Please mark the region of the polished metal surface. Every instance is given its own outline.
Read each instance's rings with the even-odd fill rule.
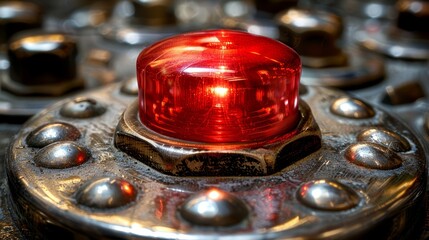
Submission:
[[[347,97],[341,97],[343,98],[336,99],[332,104],[330,108],[331,112],[336,115],[343,117],[355,119],[362,119],[369,118],[373,117],[375,113],[372,107],[364,102],[358,99]]]
[[[363,142],[370,142],[378,144],[397,152],[403,152],[411,150],[411,147],[409,143],[405,138],[398,134],[382,128],[378,127],[373,127],[362,132],[357,135],[357,140]]]
[[[277,137],[264,148],[254,146],[259,142],[241,143],[231,143],[227,144],[191,142],[173,138],[164,137],[150,130],[142,124],[138,116],[138,101],[136,100],[125,110],[116,128],[114,139],[114,143],[117,148],[145,164],[165,174],[178,176],[259,176],[273,174],[292,164],[299,159],[309,155],[320,149],[321,141],[320,131],[308,105],[302,100],[299,105],[300,119],[294,131],[285,133]]]
[[[297,197],[299,201],[311,208],[322,210],[331,211],[340,211],[349,210],[357,206],[361,200],[361,198],[353,189],[348,187],[348,186],[336,181],[324,180],[315,180],[313,181],[307,182],[301,185],[297,193]]]
[[[217,227],[225,227],[238,224],[248,217],[248,210],[244,202],[237,197],[220,189],[213,188],[211,189],[205,190],[195,194],[188,198],[179,209],[180,215],[187,221],[194,225]]]
[[[117,122],[122,114],[136,97],[120,92],[121,85],[117,84],[85,94],[85,98],[93,99],[102,105],[109,106],[108,111],[96,118],[80,119],[64,117],[58,113],[62,107],[74,99],[64,100],[44,111],[25,124],[13,143],[7,156],[7,170],[11,191],[15,211],[21,222],[30,227],[35,236],[52,236],[50,230],[54,230],[69,238],[82,238],[83,233],[94,238],[120,239],[283,239],[287,238],[316,239],[365,239],[376,234],[383,239],[394,239],[400,236],[416,236],[421,228],[423,200],[426,187],[426,163],[423,148],[413,134],[399,122],[377,107],[372,108],[373,117],[361,118],[345,118],[332,114],[330,109],[333,102],[346,96],[339,91],[307,86],[302,99],[308,103],[319,126],[322,137],[321,149],[286,166],[278,172],[269,176],[185,177],[165,175],[113,146]],[[91,154],[90,160],[78,166],[61,169],[50,169],[34,165],[38,149],[26,146],[25,140],[29,133],[43,124],[59,121],[78,126],[82,136],[73,143],[87,146]],[[249,214],[231,226],[202,226],[184,218],[182,206],[197,194],[212,187],[233,195],[244,203]],[[76,195],[84,189],[96,192],[96,188],[84,187],[104,178],[123,179],[136,188],[136,198],[127,204],[111,209],[89,204],[85,206],[85,200],[78,202]],[[302,202],[298,194],[304,184],[315,183],[320,180],[338,183],[340,192],[329,197],[333,201],[343,197],[343,191],[357,193],[358,201],[349,193],[345,194],[349,208],[345,210],[320,210]],[[411,149],[405,152],[394,152],[382,146],[357,140],[356,136],[372,126],[383,126],[391,132],[399,133],[409,142]],[[356,155],[361,159],[374,160],[374,156],[388,159],[386,165],[390,170],[364,167],[350,162],[345,153],[354,146],[371,146],[369,151]],[[332,192],[331,187],[323,188],[325,193]],[[401,160],[400,164],[396,164],[395,157]],[[165,152],[171,148],[164,145]]]
[[[139,89],[138,88],[137,79],[136,77],[132,77],[127,80],[123,81],[122,84],[120,91],[125,94],[127,94],[133,96],[137,96],[138,94]]]
[[[95,100],[91,98],[79,97],[69,102],[64,104],[59,113],[63,116],[71,118],[89,118],[96,117],[105,113],[106,109],[106,107]]]
[[[105,177],[93,180],[90,180],[83,185],[77,192],[75,197],[78,203],[87,207],[99,209],[108,209],[122,207],[132,202],[136,199],[137,191],[132,184],[122,179],[111,177]]]
[[[346,149],[344,154],[346,159],[350,162],[357,165],[367,168],[383,170],[389,170],[393,169],[398,168],[404,163],[400,156],[388,148],[377,144],[371,143],[357,143],[350,146]]]
[[[0,114],[5,123],[0,124],[0,154],[4,154],[10,142],[21,141],[11,152],[27,154],[18,161],[9,163],[7,169],[13,191],[9,191],[4,161],[1,157],[0,188],[0,239],[20,240],[41,237],[45,239],[161,239],[318,239],[429,239],[429,226],[424,227],[425,233],[420,236],[424,214],[423,197],[426,179],[422,148],[429,142],[429,124],[427,42],[424,38],[416,39],[410,31],[397,31],[392,13],[394,4],[392,0],[349,0],[339,1],[305,0],[312,8],[323,9],[334,7],[333,11],[341,14],[350,36],[344,44],[338,45],[348,56],[347,65],[333,68],[304,68],[301,83],[346,88],[353,96],[376,106],[381,106],[384,111],[374,108],[375,115],[371,118],[357,119],[338,116],[329,111],[330,105],[339,95],[316,91],[311,87],[302,87],[302,97],[306,101],[316,93],[325,96],[315,99],[310,106],[322,131],[322,149],[288,166],[274,175],[259,177],[194,177],[186,179],[164,175],[113,147],[114,131],[119,115],[135,98],[137,91],[132,82],[90,94],[93,99],[107,107],[105,113],[95,118],[76,118],[60,116],[61,107],[76,98],[75,96],[47,110],[25,126],[14,141],[14,135],[21,127],[16,116],[29,116],[64,97],[42,98],[37,96],[21,97],[2,91],[0,95]],[[124,79],[132,79],[135,69],[134,58],[144,45],[187,28],[178,27],[146,28],[129,24],[128,20],[116,15],[110,16],[109,9],[92,8],[95,2],[110,4],[117,1],[60,0],[55,1],[35,0],[43,5],[49,16],[45,23],[49,29],[62,29],[78,35],[81,58],[84,62],[79,64],[79,73],[88,74],[84,78],[86,89]],[[34,166],[34,157],[40,149],[28,146],[28,135],[39,127],[59,122],[74,125],[82,134],[74,141],[91,150],[91,159],[84,164],[66,169],[52,169]],[[236,225],[222,227],[201,226],[185,220],[178,211],[186,200],[211,187],[232,194],[247,206],[248,217]],[[313,208],[299,200],[298,187],[321,180],[334,181],[359,195],[359,203],[349,209],[332,211]],[[127,204],[112,208],[100,208],[79,203],[76,197],[83,186],[104,178],[125,180],[136,187],[136,198]],[[386,147],[399,156],[402,162],[398,168],[379,170],[353,164],[346,159],[345,152],[351,145],[368,143]],[[175,13],[180,26],[212,27],[213,16],[219,16],[216,1],[176,0]],[[277,38],[279,33],[269,22],[262,22],[259,14],[250,18],[235,18],[230,27]],[[364,54],[352,46],[355,38],[385,50],[366,51],[387,56],[382,58]],[[262,1],[255,1],[257,8],[277,12],[291,1]],[[7,70],[10,66],[6,57],[0,55],[0,70]],[[419,140],[415,139],[409,128],[403,128],[397,117],[413,129]],[[366,76],[374,76],[383,71],[384,64],[384,73],[376,80]],[[104,29],[113,30],[108,37]],[[384,118],[386,112],[395,116]],[[57,8],[52,16],[51,6]],[[380,132],[372,133],[375,128]],[[11,200],[17,200],[13,206]]]
[[[89,150],[80,144],[73,141],[59,141],[46,146],[39,150],[34,157],[34,161],[36,165],[43,168],[58,169],[63,169],[72,167],[80,165],[84,163],[89,160],[91,155]]]
[[[42,125],[30,133],[29,134],[26,139],[26,142],[29,147],[41,148],[46,146],[52,143],[60,141],[74,141],[78,139],[81,135],[80,131],[77,128],[70,124],[61,122],[56,122],[54,123],[49,123]]]

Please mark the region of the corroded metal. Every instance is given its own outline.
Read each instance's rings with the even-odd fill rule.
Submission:
[[[135,97],[120,92],[120,83],[84,95],[108,107],[108,111],[96,118],[79,119],[65,117],[59,114],[60,109],[72,99],[62,101],[40,113],[25,124],[12,143],[7,156],[7,173],[13,206],[21,221],[31,228],[30,232],[35,236],[52,237],[52,231],[66,238],[81,238],[85,236],[108,239],[216,239],[223,238],[246,239],[285,239],[290,238],[313,239],[326,239],[327,233],[330,239],[370,238],[376,234],[386,239],[411,236],[418,233],[422,223],[424,193],[426,188],[426,163],[423,147],[411,132],[387,113],[375,107],[373,117],[357,119],[340,117],[330,112],[331,103],[347,95],[338,91],[308,86],[302,98],[310,107],[319,126],[322,138],[321,149],[290,164],[274,174],[265,176],[235,176],[185,177],[165,175],[117,148],[113,144],[117,124],[125,110],[135,101]],[[26,146],[25,138],[28,134],[41,125],[59,121],[78,126],[82,135],[75,143],[88,147],[91,154],[91,160],[79,166],[65,169],[49,169],[37,166],[32,162],[40,149]],[[358,134],[374,126],[382,126],[392,132],[399,133],[409,142],[411,149],[405,152],[394,152],[402,161],[399,167],[387,171],[359,166],[349,161],[344,154],[349,147],[358,144],[374,144],[356,140]],[[228,227],[201,226],[183,218],[179,210],[187,201],[200,192],[211,188],[216,188],[232,194],[244,203],[248,211],[247,217]],[[85,184],[104,177],[124,180],[132,184],[137,191],[135,200],[118,208],[110,209],[89,207],[79,203],[75,197]],[[328,211],[310,207],[299,200],[298,193],[302,185],[323,179],[339,183],[359,196],[359,203],[345,210]],[[181,151],[163,144],[163,150]]]

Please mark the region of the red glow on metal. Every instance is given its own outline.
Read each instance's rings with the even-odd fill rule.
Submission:
[[[122,192],[128,196],[131,197],[135,197],[136,193],[136,191],[134,187],[129,183],[125,181],[121,181],[120,185],[121,187]]]
[[[263,145],[292,131],[299,121],[298,98],[299,81],[301,70],[300,58],[294,51],[282,43],[268,38],[230,30],[214,30],[182,34],[159,42],[142,51],[137,60],[137,74],[139,89],[139,114],[141,122],[148,128],[157,133],[180,140],[195,142],[224,144],[229,143],[246,143],[257,142]]]

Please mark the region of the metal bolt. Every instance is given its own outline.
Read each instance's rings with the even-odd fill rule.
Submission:
[[[295,49],[302,57],[302,61],[304,66],[319,68],[321,67],[336,66],[341,66],[347,64],[347,57],[342,53],[341,49],[336,46],[336,42],[340,37],[342,32],[343,24],[340,17],[331,13],[323,11],[299,9],[297,8],[293,8],[279,14],[276,18],[279,28],[279,40]]]
[[[36,164],[41,167],[49,168],[54,169],[61,169],[68,168],[80,165],[86,162],[90,158],[90,154],[88,150],[84,147],[77,143],[69,141],[62,142],[58,142],[50,144],[43,148],[35,155],[34,160]]]
[[[89,118],[98,116],[103,114],[106,110],[107,109],[95,100],[90,98],[81,98],[79,97],[74,100],[67,103],[61,108],[60,113],[61,115],[65,117],[76,118]]]
[[[186,220],[195,225],[212,226],[229,226],[237,224],[243,221],[248,215],[248,211],[243,201],[231,194],[222,190],[215,188],[203,191],[192,196],[187,200],[179,210],[182,217]]]
[[[429,2],[424,0],[402,0],[397,2],[397,8],[398,14],[396,24],[398,28],[403,30],[415,33],[428,34],[429,32]],[[426,37],[427,40],[427,34]]]
[[[58,141],[73,141],[78,139],[81,135],[78,129],[72,125],[67,123],[59,122],[55,122],[53,123],[48,123],[41,126],[35,129],[27,136],[26,141],[27,145],[31,147],[41,148]]]
[[[402,165],[402,160],[399,155],[385,147],[377,144],[369,143],[358,143],[350,146],[346,149],[345,154],[346,159],[352,163],[362,167],[381,170],[388,170],[397,168]]]
[[[9,72],[11,79],[16,82],[26,85],[35,86],[33,85],[54,84],[70,81],[75,79],[77,75],[77,67],[76,63],[77,51],[77,44],[74,39],[66,35],[59,33],[31,32],[26,32],[25,34],[14,37],[9,44],[8,55],[11,66]]]
[[[373,109],[373,108],[360,100],[352,98],[346,97],[341,97],[343,98],[336,99],[330,108],[331,112],[339,116],[356,119],[362,119],[374,117],[375,113]]]
[[[297,193],[297,198],[304,204],[309,207],[316,209],[330,211],[336,211],[347,210],[352,208],[358,205],[360,199],[358,195],[354,190],[343,184],[337,181],[331,180],[316,180],[314,181],[306,182],[300,187]]]
[[[138,85],[136,77],[133,77],[123,82],[121,87],[120,90],[123,93],[129,95],[137,96],[138,94]]]
[[[101,209],[107,209],[120,207],[128,204],[135,201],[137,194],[137,190],[132,184],[125,180],[119,178],[111,177],[105,177],[89,181],[82,186],[76,193],[76,199],[78,203],[89,207]]]
[[[371,128],[366,130],[362,132],[357,136],[357,140],[359,141],[363,141],[375,143],[386,147],[387,148],[394,150],[392,151],[403,152],[408,151],[412,148],[411,147],[408,141],[403,137],[396,133],[392,132],[388,130],[377,127],[378,128]]]
[[[132,0],[131,2],[134,8],[134,14],[132,21],[138,24],[152,26],[160,26],[171,25],[175,24],[176,20],[173,7],[174,5],[172,0]]]

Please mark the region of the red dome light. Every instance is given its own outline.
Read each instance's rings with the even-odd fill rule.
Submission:
[[[268,38],[230,30],[213,30],[184,34],[169,38],[153,45],[142,51],[137,60],[137,73],[139,89],[139,113],[142,123],[148,128],[160,134],[181,140],[208,143],[259,143],[263,145],[277,138],[292,134],[299,120],[298,99],[299,81],[301,70],[300,58],[294,50],[279,42]]]

